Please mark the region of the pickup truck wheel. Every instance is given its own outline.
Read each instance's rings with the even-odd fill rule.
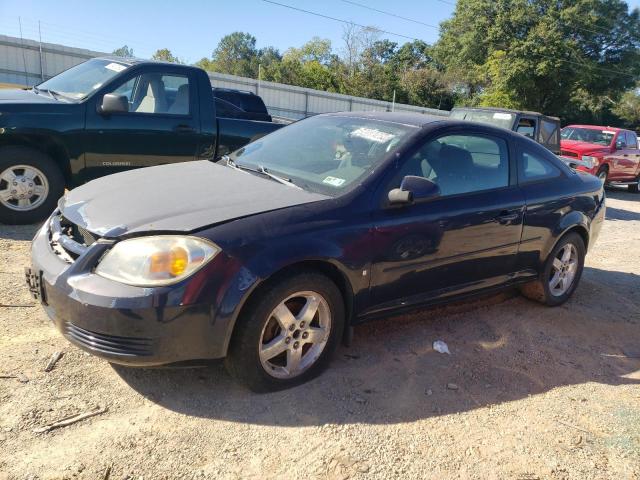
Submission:
[[[0,148],[0,222],[6,224],[29,224],[43,220],[55,209],[57,201],[64,192],[65,183],[64,178],[60,170],[53,160],[45,154],[34,149],[18,146]]]
[[[608,171],[607,167],[603,166],[598,171],[596,175],[598,178],[602,180],[604,186],[605,185],[607,184],[608,175]]]
[[[637,183],[629,185],[628,186],[628,191],[632,193],[639,193],[640,189],[639,190],[640,179],[640,175],[636,180]]]
[[[579,234],[571,232],[560,239],[548,257],[538,280],[526,284],[520,287],[521,293],[526,297],[549,306],[557,306],[567,301],[577,287],[583,270],[586,250],[583,239]]]
[[[256,392],[275,391],[302,383],[318,375],[328,364],[331,355],[337,346],[342,335],[345,315],[343,298],[337,286],[325,276],[317,273],[309,272],[289,276],[257,294],[238,320],[225,364],[230,374]]]

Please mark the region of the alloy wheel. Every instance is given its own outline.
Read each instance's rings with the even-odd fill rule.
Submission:
[[[40,206],[47,198],[49,191],[49,185],[46,177],[42,171],[35,167],[28,165],[15,165],[6,169],[0,173],[0,204],[12,210],[19,211],[27,211],[32,210]]]
[[[301,291],[289,296],[284,300],[272,311],[267,320],[260,336],[259,353],[260,362],[267,373],[275,378],[288,379],[298,376],[312,366],[320,357],[325,348],[331,332],[331,313],[328,303],[324,297],[317,292],[309,291]]]
[[[560,296],[566,293],[572,285],[578,269],[578,255],[576,247],[572,243],[568,243],[560,249],[555,257],[554,257],[550,274],[549,285],[549,289],[552,295],[556,296]]]

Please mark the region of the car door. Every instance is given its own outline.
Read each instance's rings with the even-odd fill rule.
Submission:
[[[406,175],[424,176],[439,186],[441,194],[434,199],[401,207],[393,207],[384,202],[374,214],[374,240],[373,244],[371,294],[372,310],[384,310],[418,303],[503,283],[513,275],[521,235],[524,204],[523,196],[516,184],[515,169],[508,141],[504,138],[467,127],[426,140],[416,152],[401,162],[392,180],[384,184],[380,196],[385,199],[389,190],[397,187]]]
[[[133,72],[115,85],[99,93],[93,103],[88,104],[85,137],[85,167],[84,178],[88,179],[127,169],[194,160],[201,140],[197,99],[197,89],[195,79],[183,70],[160,66],[155,69],[145,69],[141,72]],[[104,114],[97,111],[103,97],[107,92],[125,96],[129,107],[129,112]]]
[[[623,181],[625,178],[626,163],[625,154],[627,151],[627,146],[626,135],[624,131],[619,131],[614,139],[614,151],[605,157],[609,160],[609,164],[608,181]]]

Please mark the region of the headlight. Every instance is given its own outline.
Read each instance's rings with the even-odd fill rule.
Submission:
[[[597,165],[598,159],[597,157],[584,155],[583,157],[582,155],[582,161],[589,167],[587,168],[592,168]]]
[[[162,286],[178,282],[186,278],[202,267],[221,250],[209,241],[192,237],[163,235],[136,238],[119,242],[102,258],[95,271],[100,276],[123,283],[136,286]]]

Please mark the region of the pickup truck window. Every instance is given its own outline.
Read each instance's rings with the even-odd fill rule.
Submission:
[[[541,143],[559,143],[558,133],[558,129],[556,123],[545,120],[541,121],[540,135],[540,139]]]
[[[637,137],[635,133],[631,132],[626,132],[626,138],[627,148],[632,149],[637,149],[638,147]]]
[[[536,121],[533,119],[525,118],[521,118],[518,123],[516,130],[516,132],[533,139],[535,137]]]
[[[614,131],[604,130],[593,128],[566,127],[562,129],[561,134],[562,139],[567,140],[573,140],[597,144],[607,146],[611,145],[615,133]]]
[[[182,115],[189,115],[190,95],[189,80],[187,76],[156,73],[145,73],[128,80],[117,87],[111,92],[126,96],[128,100],[130,113],[139,113],[152,114],[156,113]]]
[[[127,65],[112,60],[104,59],[93,59],[75,66],[48,80],[38,85],[37,88],[43,90],[50,90],[63,96],[77,100],[83,99],[94,91],[98,89],[106,82],[128,67]]]

